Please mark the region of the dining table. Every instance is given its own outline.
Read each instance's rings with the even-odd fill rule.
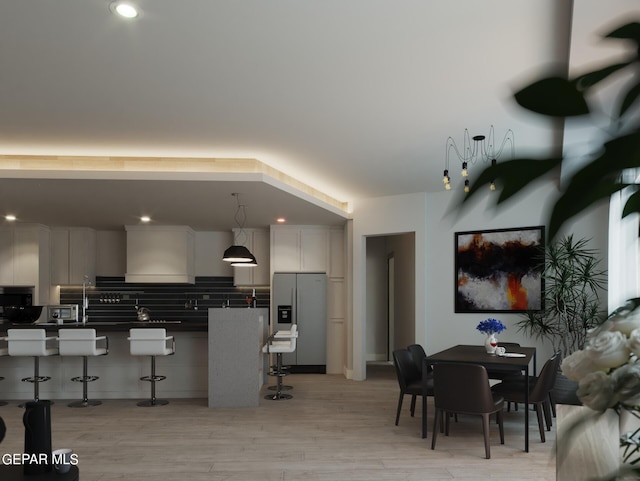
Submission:
[[[424,360],[425,365],[432,365],[441,362],[473,363],[482,365],[486,368],[502,366],[513,367],[519,368],[524,374],[524,400],[525,398],[524,421],[525,428],[524,435],[524,451],[529,453],[529,407],[530,377],[536,375],[536,347],[523,347],[509,346],[509,351],[503,355],[491,354],[487,352],[484,345],[457,345],[452,347],[428,356]],[[530,365],[532,365],[532,371],[530,375]]]

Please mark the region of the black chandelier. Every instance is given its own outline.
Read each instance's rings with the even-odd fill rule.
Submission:
[[[494,129],[491,125],[488,136],[478,135],[471,137],[467,129],[465,129],[462,152],[458,147],[452,137],[448,137],[446,144],[446,156],[443,180],[446,190],[451,190],[450,165],[451,152],[453,151],[461,163],[461,175],[464,180],[464,191],[468,193],[470,188],[469,173],[469,168],[479,162],[485,163],[489,163],[493,166],[497,163],[497,159],[502,155],[507,144],[510,145],[510,158],[514,158],[514,136],[513,131],[509,129],[506,133],[500,145],[499,149],[495,150],[494,135]],[[492,181],[490,185],[490,190],[495,190],[495,183]]]

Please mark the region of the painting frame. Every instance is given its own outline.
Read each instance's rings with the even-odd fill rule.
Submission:
[[[454,313],[519,313],[542,310],[544,306],[544,279],[540,270],[545,248],[545,225],[537,226],[454,232]]]

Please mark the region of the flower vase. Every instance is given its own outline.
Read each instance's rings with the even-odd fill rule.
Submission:
[[[498,343],[497,342],[497,338],[496,340],[495,334],[489,334],[485,340],[485,344],[486,352],[489,354],[495,354],[495,351]]]

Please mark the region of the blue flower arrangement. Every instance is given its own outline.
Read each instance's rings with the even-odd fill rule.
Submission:
[[[481,321],[476,328],[478,330],[488,335],[491,334],[496,334],[501,332],[506,329],[506,326],[500,321],[496,319],[492,318],[488,318],[488,319]]]

